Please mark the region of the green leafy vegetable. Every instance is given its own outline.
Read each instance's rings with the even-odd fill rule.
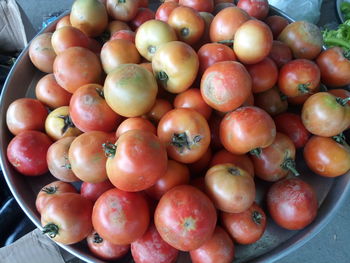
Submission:
[[[340,7],[340,9],[342,13],[344,16],[345,20],[346,20],[350,19],[350,2],[343,2]]]
[[[324,44],[328,47],[338,46],[343,47],[345,51],[349,51],[350,49],[350,19],[341,24],[340,24],[337,30],[333,30],[325,29],[323,32],[323,36]]]

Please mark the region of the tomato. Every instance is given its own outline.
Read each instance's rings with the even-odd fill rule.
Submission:
[[[155,19],[155,14],[151,9],[147,8],[139,8],[136,15],[130,23],[129,23],[132,29],[135,30],[138,28],[145,22],[152,19]]]
[[[127,23],[121,21],[115,20],[111,21],[110,21],[107,27],[107,33],[112,36],[113,35],[117,32],[121,30],[131,30],[131,29]]]
[[[288,136],[293,142],[296,148],[300,148],[304,147],[310,136],[310,134],[303,125],[301,117],[297,114],[286,112],[288,113],[284,113],[277,115],[274,119],[277,131],[283,133]]]
[[[67,26],[71,26],[70,19],[70,15],[67,15],[63,17],[57,22],[56,26],[56,30],[57,30],[63,27]]]
[[[335,96],[340,98],[345,99],[349,97],[350,97],[350,91],[349,91],[345,89],[331,89],[327,91],[329,92],[329,93]],[[349,100],[347,104],[350,105],[350,101]]]
[[[275,125],[271,117],[263,110],[259,108],[251,106],[243,107],[227,114],[223,119],[220,126],[220,139],[225,148],[230,152],[237,154],[244,154],[257,148],[264,148],[272,144],[276,135],[276,130]]]
[[[134,44],[135,44],[135,39],[136,33],[130,30],[120,30],[116,32],[111,36],[110,40],[119,39],[123,39],[128,40]]]
[[[105,181],[98,183],[94,183],[84,182],[81,184],[80,193],[82,196],[94,202],[105,192],[110,189],[114,188],[114,186],[109,180],[105,180]]]
[[[167,22],[175,31],[178,37],[178,39],[190,45],[192,45],[199,41],[202,36],[204,32],[205,27],[205,23],[203,19],[196,10],[189,7],[183,6],[179,6],[173,10],[170,14]]]
[[[103,146],[105,144],[114,142],[114,135],[99,131],[89,131],[75,138],[70,147],[68,156],[71,167],[72,170],[77,177],[84,182],[97,183],[105,181],[107,179],[106,164],[107,159]]]
[[[149,4],[149,0],[139,0],[139,5],[140,9],[142,6],[144,8],[148,8]]]
[[[151,62],[156,52],[160,46],[168,42],[174,41],[178,40],[174,29],[164,22],[159,20],[149,20],[140,26],[136,34],[135,41],[136,47],[137,49],[143,57]]]
[[[47,186],[42,187],[36,198],[35,205],[38,212],[41,213],[49,201],[50,200],[54,197],[63,193],[77,193],[77,190],[70,184],[65,182],[59,181],[55,181],[51,183],[46,185]]]
[[[237,57],[242,63],[249,64],[254,64],[259,62],[263,60],[271,51],[273,38],[272,33],[269,27],[264,23],[258,20],[249,20],[241,25],[237,30],[235,34],[234,43],[233,49]]]
[[[190,7],[198,11],[199,12],[207,12],[211,13],[213,11],[214,5],[214,0],[179,0],[179,4],[185,6]]]
[[[158,8],[155,15],[155,19],[160,20],[166,22],[168,22],[169,17],[171,13],[175,8],[179,7],[179,4],[175,2],[163,2]]]
[[[331,138],[317,136],[313,136],[306,144],[304,150],[304,158],[308,167],[314,172],[319,175],[327,177],[336,177],[345,174],[350,168],[350,148],[344,140],[337,142],[335,139]]]
[[[129,118],[123,121],[118,127],[116,131],[116,138],[119,138],[121,135],[122,134],[130,130],[136,130],[134,129],[148,131],[154,134],[156,134],[156,129],[154,125],[149,121],[146,119],[139,117],[135,117],[133,118]]]
[[[197,161],[193,163],[188,164],[188,166],[190,170],[192,176],[197,176],[201,175],[206,172],[210,161],[212,156],[212,152],[210,148],[211,147],[209,147],[203,156]]]
[[[350,123],[350,107],[348,103],[349,98],[345,99],[338,98],[329,93],[325,92],[320,92],[315,94],[314,94],[305,102],[303,106],[301,115],[302,121],[305,127],[310,133],[321,136],[328,137],[334,136],[339,134],[349,127]]]
[[[139,0],[127,0],[123,1],[117,0],[107,0],[106,5],[107,11],[110,17],[114,19],[123,21],[127,22],[132,20],[136,15],[139,7]]]
[[[45,120],[48,115],[48,111],[40,101],[35,99],[27,98],[22,98],[14,101],[10,104],[6,112],[6,123],[8,128],[12,134],[16,135],[23,131],[34,130],[43,131],[45,127]]]
[[[265,22],[270,28],[273,34],[274,39],[277,39],[279,35],[283,30],[289,23],[289,21],[285,18],[281,16],[277,15],[271,15],[273,16],[269,16],[264,20]]]
[[[71,144],[76,137],[66,137],[61,139],[60,139],[53,143],[49,148],[47,152],[46,158],[49,170],[52,175],[56,178],[62,181],[67,182],[74,182],[80,180],[76,177],[71,168],[71,165],[68,158],[68,152]]]
[[[121,117],[112,110],[107,104],[104,98],[103,91],[103,87],[97,84],[88,84],[79,88],[73,95],[70,102],[69,109],[71,118],[75,126],[84,132],[91,131],[99,131],[110,132],[115,131],[117,127],[121,120]]]
[[[248,71],[252,79],[252,92],[255,93],[263,92],[272,88],[276,83],[278,79],[278,69],[276,65],[273,60],[267,57],[266,56],[263,60],[255,64],[247,65],[246,68]]]
[[[215,153],[212,158],[209,166],[212,167],[216,165],[221,164],[230,163],[239,168],[246,171],[247,173],[253,177],[254,177],[254,167],[252,162],[250,158],[246,155],[239,155],[231,153],[226,150],[223,149]]]
[[[7,157],[12,166],[19,172],[24,175],[31,176],[36,176],[44,174],[48,171],[48,168],[46,160],[46,156],[48,149],[52,143],[48,136],[42,132],[29,130],[30,131],[24,131],[15,136],[10,142],[7,148]]]
[[[150,120],[152,123],[157,124],[164,115],[169,111],[173,109],[173,107],[169,101],[162,99],[156,99],[156,101],[152,108],[151,109],[146,115],[146,118]]]
[[[292,60],[292,52],[290,48],[284,43],[283,42],[274,40],[272,46],[271,50],[268,56],[275,62],[278,68],[280,68],[287,63]]]
[[[103,260],[116,260],[122,257],[129,252],[130,248],[130,245],[117,245],[110,242],[102,238],[96,231],[92,231],[90,235],[87,238],[87,244],[89,249],[92,254],[99,258]]]
[[[140,116],[146,113],[151,109],[155,102],[158,89],[156,81],[153,75],[147,69],[135,64],[124,64],[119,66],[109,74],[108,74],[104,84],[104,93],[107,104],[118,114],[125,117],[133,117]],[[131,102],[133,106],[130,108]]]
[[[211,116],[209,120],[209,125],[211,137],[210,144],[211,148],[214,150],[222,149],[223,147],[222,143],[221,142],[219,134],[220,134],[220,125],[222,118],[222,117],[217,114],[213,113],[215,114],[211,114]]]
[[[185,43],[178,41],[173,41],[164,44],[157,50],[152,60],[152,67],[156,77],[162,87],[169,92],[174,93],[180,93],[184,91],[190,87],[194,81],[196,77],[198,71],[199,65],[198,57],[196,53],[190,46]]]
[[[263,210],[254,202],[248,209],[240,213],[222,213],[222,222],[225,228],[235,242],[245,245],[251,244],[257,242],[262,236],[266,228],[266,216]]]
[[[76,0],[73,4],[71,9],[70,18],[71,25],[76,28],[80,30],[90,37],[96,37],[103,33],[107,26],[108,22],[108,16],[104,4],[97,0]]]
[[[150,187],[156,183],[158,179],[162,177],[166,173],[167,167],[167,156],[166,149],[156,135],[148,131],[142,130],[131,130],[121,134],[117,141],[116,145],[112,144],[107,144],[104,146],[106,154],[109,157],[106,164],[107,174],[110,181],[119,189],[125,191],[134,192],[144,190]]]
[[[214,15],[216,15],[222,10],[229,7],[233,7],[237,6],[231,1],[227,1],[229,2],[223,2],[215,4],[213,12]]]
[[[92,216],[92,221],[94,229],[97,231],[102,238],[114,244],[122,245],[126,245],[142,237],[146,231],[148,227],[150,219],[149,209],[146,201],[142,194],[140,193],[125,192],[116,188],[107,191],[100,196],[94,205]]]
[[[59,85],[56,80],[53,74],[47,74],[39,80],[35,88],[35,92],[36,98],[50,108],[54,109],[63,106],[68,106],[72,94],[68,92]]]
[[[239,0],[237,4],[237,7],[242,9],[247,12],[250,16],[260,20],[262,20],[268,15],[269,9],[269,4],[267,0]]]
[[[212,110],[208,104],[206,104],[202,97],[201,93],[199,89],[190,89],[178,94],[175,98],[174,103],[174,107],[177,108],[191,108],[195,110],[203,116],[207,120],[209,120]]]
[[[206,195],[192,186],[182,185],[173,188],[163,195],[159,202],[155,212],[154,219],[155,225],[159,233],[163,240],[175,248],[184,251],[190,251],[198,248],[208,241],[212,236],[215,229],[217,218],[215,207]]]
[[[207,43],[211,42],[210,39],[210,26],[214,17],[215,16],[210,13],[206,12],[199,12],[199,14],[202,18],[203,19],[205,24],[204,31],[201,38],[200,39],[195,45],[195,49],[197,50],[202,46]]]
[[[159,234],[157,230],[153,224],[151,224],[146,233],[142,237],[135,241],[131,245],[131,252],[133,259],[135,263],[172,263],[176,261],[178,254],[178,250],[174,248],[164,241]]]
[[[91,218],[93,205],[91,201],[86,199],[77,193],[62,193],[50,199],[42,211],[41,216],[41,224],[43,228],[43,233],[47,234],[52,239],[55,241],[65,245],[73,244],[83,240],[89,235],[92,230],[92,225]]]
[[[192,163],[200,159],[205,154],[210,143],[210,132],[208,124],[204,117],[195,110],[186,108],[179,108],[170,111],[163,116],[158,125],[157,134],[162,143],[166,146],[169,157],[182,163]]]
[[[281,93],[279,89],[276,87],[274,87],[270,89],[260,93],[255,94],[254,98],[254,102],[255,106],[256,106],[263,109],[264,110],[272,116],[274,116],[281,113],[286,111],[288,107],[288,104],[287,97]]]
[[[217,209],[225,212],[234,213],[239,213],[249,208],[255,200],[255,185],[253,177],[246,171],[233,164],[227,163],[225,164],[219,164],[212,167],[206,172],[205,178],[206,192],[214,203]]]
[[[243,10],[237,7],[227,7],[219,12],[214,18],[211,24],[210,29],[210,38],[212,42],[216,42],[229,40],[233,40],[237,30],[242,24],[250,19],[250,16]]]
[[[316,62],[320,69],[322,82],[327,85],[334,87],[338,87],[348,85],[350,84],[350,74],[349,76],[350,68],[350,62],[346,52],[342,48],[338,47],[333,47],[321,52],[321,54],[317,57]]]
[[[310,185],[299,179],[293,178],[291,179],[283,179],[273,184],[270,188],[267,194],[267,206],[272,219],[280,226],[289,230],[297,230],[302,229],[311,223],[315,218],[317,214],[318,204],[316,192],[314,190]]]
[[[47,134],[48,135],[54,140],[58,140],[65,137],[76,136],[77,136],[82,133],[79,129],[75,127],[74,123],[73,123],[69,114],[69,107],[67,106],[62,106],[52,111],[47,117],[45,123],[45,130]]]
[[[197,52],[199,60],[199,65],[200,63],[199,70],[200,74],[203,74],[207,68],[208,68],[212,65],[218,62],[225,61],[233,61],[237,60],[235,54],[231,48],[222,44],[216,43],[210,43],[203,45]]]
[[[52,35],[53,33],[47,32],[49,33],[44,33],[39,35],[32,40],[29,47],[29,56],[31,61],[34,65],[37,68],[41,71],[47,73],[52,73],[53,71],[53,66],[56,55],[51,43]]]
[[[187,184],[189,183],[190,175],[189,168],[185,165],[172,160],[168,160],[167,169],[164,175],[159,178],[154,185],[147,189],[146,188],[146,193],[153,198],[157,200],[158,200],[168,191],[174,187],[178,185]]]
[[[201,93],[204,100],[208,105],[217,110],[223,112],[231,111],[241,106],[251,93],[252,81],[250,75],[241,63],[234,61],[226,61],[220,62],[214,64],[207,69],[203,75],[201,81]]]
[[[291,49],[294,57],[298,59],[298,58],[309,59],[311,60],[316,58],[320,53],[322,49],[323,41],[322,34],[318,26],[309,22],[305,21],[298,21],[290,24],[285,27],[279,35],[278,40],[279,40],[287,44]]]
[[[51,43],[52,41],[52,46],[56,54],[58,54],[63,51],[70,47],[80,46],[81,47],[88,48],[89,43],[89,39],[83,32],[76,28],[71,26],[66,26],[55,31],[52,36]]]
[[[320,81],[320,71],[317,65],[313,62],[309,60],[303,59],[295,59],[285,64],[280,70],[278,80],[278,86],[282,93],[289,97],[294,97],[301,96],[307,94],[312,94],[316,92],[318,88]],[[305,97],[305,101],[309,95]]]
[[[94,83],[98,83],[100,79],[102,71],[101,65],[99,60],[97,56],[91,51],[87,49],[80,47],[71,47],[60,53],[55,60],[53,65],[55,78],[58,84],[68,91],[68,92],[73,93],[80,87],[86,84]]]
[[[200,247],[194,250],[190,251],[190,255],[192,263],[214,263],[218,262],[225,263],[229,263],[233,262],[234,258],[234,244],[229,236],[221,227],[217,226],[215,229],[214,233],[210,240],[209,240]]]

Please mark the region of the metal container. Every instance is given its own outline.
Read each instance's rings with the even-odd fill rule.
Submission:
[[[334,179],[321,177],[311,173],[304,163],[300,154],[297,158],[297,167],[302,174],[301,178],[311,184],[317,192],[319,204],[319,208],[318,215],[314,222],[301,231],[289,231],[281,228],[274,223],[271,218],[268,218],[268,225],[265,233],[261,240],[254,244],[247,246],[236,246],[236,257],[235,262],[272,262],[281,258],[303,245],[320,231],[330,221],[347,197],[350,189],[350,172],[345,175]],[[6,159],[6,150],[10,141],[13,137],[6,127],[6,111],[10,103],[19,98],[26,97],[34,97],[34,89],[37,82],[44,74],[38,71],[32,64],[29,58],[28,47],[23,51],[9,74],[1,95],[0,110],[0,123],[1,135],[0,139],[1,165],[6,181],[17,201],[23,210],[36,226],[41,229],[40,220],[40,216],[35,207],[35,199],[38,192],[42,187],[56,179],[49,174],[37,177],[26,177],[16,172]],[[92,256],[89,252],[84,241],[74,245],[66,246],[58,244],[63,248],[86,262],[96,263],[104,262]],[[264,206],[263,198],[267,189],[271,184],[257,180],[257,202]],[[269,14],[281,15],[290,21],[294,21],[284,13],[272,7]],[[187,253],[181,253],[178,262],[191,262]],[[50,31],[54,31],[55,22],[39,33]],[[130,256],[117,262],[132,262]],[[155,7],[155,1],[150,5]]]

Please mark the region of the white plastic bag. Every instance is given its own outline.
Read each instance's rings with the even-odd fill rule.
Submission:
[[[283,11],[296,20],[305,20],[315,24],[317,23],[320,17],[320,10],[322,2],[322,0],[269,0],[269,4],[278,8]]]

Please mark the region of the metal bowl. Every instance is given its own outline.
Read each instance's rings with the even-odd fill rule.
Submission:
[[[275,224],[271,218],[268,218],[268,223],[266,231],[261,239],[257,243],[247,246],[236,246],[236,255],[235,262],[272,262],[281,258],[303,245],[320,231],[332,218],[345,200],[350,188],[350,172],[345,175],[334,179],[321,177],[311,173],[303,161],[301,154],[298,154],[297,167],[302,174],[301,178],[311,184],[317,192],[319,204],[319,208],[318,215],[314,222],[301,231],[289,231],[281,228]],[[1,165],[6,181],[18,203],[27,215],[40,230],[40,216],[35,207],[35,199],[38,192],[42,187],[56,179],[49,174],[37,177],[27,177],[20,174],[14,170],[7,160],[6,155],[6,150],[9,143],[13,137],[6,127],[6,111],[10,103],[17,99],[24,97],[34,97],[34,91],[36,83],[44,74],[36,69],[32,64],[29,58],[27,46],[23,51],[12,69],[7,79],[1,95],[0,108],[0,123],[1,135],[0,139]],[[105,262],[96,258],[90,254],[85,242],[81,242],[77,244],[68,246],[59,244],[61,247],[84,261],[94,263],[100,263]],[[257,202],[264,206],[263,198],[270,184],[257,179]],[[280,15],[292,22],[292,18],[274,7],[270,7],[270,15]],[[178,262],[191,262],[187,253],[181,253]],[[56,23],[53,23],[39,33],[53,31]],[[130,255],[117,262],[132,262]],[[155,1],[150,4],[155,8]]]

